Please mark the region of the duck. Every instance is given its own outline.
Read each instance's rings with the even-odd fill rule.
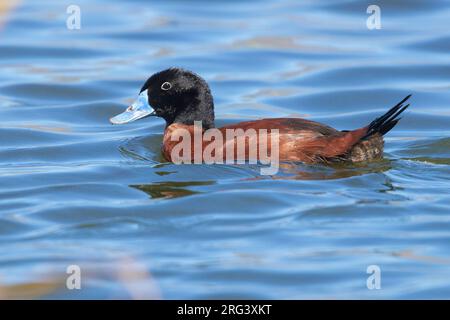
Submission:
[[[256,148],[261,148],[260,132],[276,131],[278,142],[277,149],[280,162],[299,162],[307,164],[324,164],[340,162],[355,163],[378,160],[383,158],[384,142],[384,137],[401,119],[400,115],[409,107],[409,103],[405,104],[412,95],[407,96],[385,113],[364,126],[353,130],[339,130],[325,124],[302,118],[271,118],[240,122],[216,128],[213,97],[209,86],[203,78],[194,72],[181,68],[170,68],[154,74],[147,79],[143,85],[135,102],[128,107],[125,111],[111,118],[110,122],[115,125],[129,123],[143,118],[156,116],[166,120],[162,144],[162,153],[165,159],[170,162],[175,162],[174,151],[179,141],[181,131],[195,134],[196,128],[200,127],[200,147],[205,148],[216,139],[205,138],[207,130],[213,130],[217,133],[223,133],[224,138],[213,152],[221,157],[225,158],[225,147],[237,148],[237,141],[236,136],[229,138],[224,134],[230,130],[239,130],[257,132],[256,143]],[[248,138],[244,153],[240,155],[247,161],[252,153],[250,149],[250,142]],[[190,140],[192,145],[194,150],[194,141]],[[237,158],[237,151],[233,157]],[[257,159],[260,153],[256,153]]]

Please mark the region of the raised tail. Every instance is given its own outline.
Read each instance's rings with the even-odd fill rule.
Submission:
[[[320,158],[323,161],[346,160],[350,160],[354,162],[366,161],[381,157],[383,152],[383,140],[382,136],[388,132],[398,123],[400,114],[408,108],[410,104],[402,105],[412,96],[409,95],[383,115],[374,120],[369,125],[355,130],[347,131],[342,131],[342,134],[335,135],[323,136],[303,142],[302,147],[305,153],[311,158],[313,162]],[[358,146],[357,150],[353,147]]]
[[[402,118],[399,118],[400,114],[408,108],[410,104],[403,105],[411,96],[411,94],[407,96],[400,102],[392,108],[382,116],[377,118],[369,124],[367,128],[367,132],[361,139],[365,139],[377,133],[384,135],[392,129],[398,122]]]

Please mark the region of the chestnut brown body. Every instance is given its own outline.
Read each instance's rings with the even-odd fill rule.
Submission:
[[[227,129],[235,130],[242,129],[245,133],[252,129],[256,132],[257,140],[253,146],[260,147],[260,130],[267,130],[268,136],[267,146],[269,155],[271,151],[271,139],[278,138],[279,161],[289,161],[311,163],[346,161],[356,162],[367,161],[381,158],[383,153],[383,137],[379,134],[375,134],[365,139],[361,139],[368,133],[368,127],[346,132],[342,132],[323,124],[305,119],[293,118],[272,118],[238,123],[218,128],[224,138],[221,153],[225,162],[227,148],[233,148],[234,160],[238,160],[237,144],[239,140],[235,137],[227,138]],[[165,128],[162,151],[165,158],[169,161],[173,161],[173,149],[180,141],[181,134],[179,130],[187,130],[191,136],[191,159],[194,159],[194,126],[174,123]],[[252,141],[246,136],[245,145],[245,160],[250,160]],[[203,151],[211,142],[202,138],[202,147]],[[273,134],[274,130],[278,130],[278,135]],[[259,149],[254,153],[259,155]]]

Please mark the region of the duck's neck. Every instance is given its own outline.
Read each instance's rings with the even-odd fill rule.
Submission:
[[[187,125],[194,125],[194,121],[201,121],[203,129],[207,129],[215,127],[214,120],[214,104],[212,96],[210,92],[209,88],[207,88],[199,91],[195,96],[184,102],[185,106],[179,114],[177,114],[172,122]],[[171,123],[168,123],[169,126]]]
[[[201,121],[202,123],[202,128],[205,129],[213,128],[215,127],[214,120],[214,112],[212,111],[205,116],[205,112],[200,110],[196,111],[187,111],[175,117],[173,124],[194,125],[194,122]]]

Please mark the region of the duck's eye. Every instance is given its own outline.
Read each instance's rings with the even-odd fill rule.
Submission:
[[[172,88],[172,84],[169,82],[165,82],[161,85],[161,89],[166,91]]]

